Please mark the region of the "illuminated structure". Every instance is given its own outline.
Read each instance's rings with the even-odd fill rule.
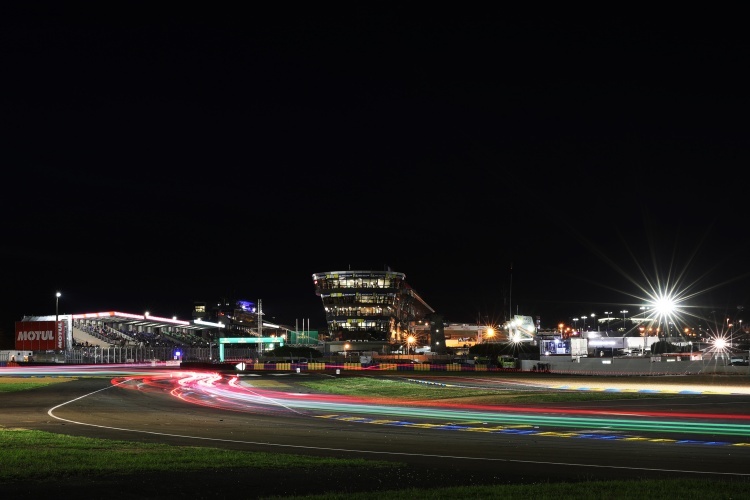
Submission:
[[[192,316],[195,322],[208,326],[213,325],[218,329],[215,333],[216,338],[222,335],[245,337],[249,336],[256,337],[261,336],[265,333],[276,335],[284,335],[290,328],[263,320],[259,321],[263,314],[261,301],[255,302],[244,300],[231,300],[224,298],[209,307],[207,303],[198,301],[194,303]]]
[[[505,324],[504,327],[507,332],[507,338],[514,342],[534,341],[538,330],[538,327],[531,316],[514,315],[512,319]]]
[[[316,293],[322,300],[329,332],[333,339],[343,342],[356,341],[403,343],[414,325],[435,311],[406,283],[404,273],[390,271],[352,270],[317,273],[312,275]]]

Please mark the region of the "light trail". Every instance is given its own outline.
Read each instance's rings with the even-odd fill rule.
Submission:
[[[123,367],[79,366],[72,369],[61,369],[57,367],[40,367],[31,372],[27,369],[21,371],[26,376],[116,376],[110,381],[115,386],[133,390],[166,392],[186,403],[248,413],[273,411],[315,417],[325,416],[350,421],[363,418],[349,415],[362,415],[382,417],[398,422],[408,419],[440,421],[440,424],[426,423],[410,423],[428,428],[439,428],[446,425],[465,425],[469,424],[517,426],[541,426],[552,428],[596,429],[610,431],[640,431],[661,434],[694,434],[750,437],[750,415],[682,412],[593,410],[511,406],[439,404],[432,402],[384,403],[373,399],[335,395],[304,394],[246,386],[236,377],[229,378],[213,372],[162,371],[138,367]],[[4,370],[1,375],[15,375]]]
[[[479,405],[440,405],[411,402],[407,405],[374,403],[366,398],[330,395],[292,393],[244,386],[235,377],[227,381],[212,373],[181,373],[143,378],[139,387],[160,387],[165,383],[172,385],[171,395],[189,403],[238,411],[250,412],[265,408],[310,415],[320,412],[337,417],[343,415],[364,415],[394,418],[399,422],[405,419],[436,420],[447,422],[479,422],[486,424],[524,426],[542,426],[558,428],[597,429],[611,431],[633,431],[750,437],[750,415],[629,411],[595,410]],[[715,422],[717,420],[741,420],[749,423]],[[122,384],[118,379],[112,383]]]

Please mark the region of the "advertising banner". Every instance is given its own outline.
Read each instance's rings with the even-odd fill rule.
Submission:
[[[15,349],[20,350],[43,351],[50,350],[63,349],[65,345],[65,330],[64,321],[58,322],[58,329],[55,328],[55,321],[20,321],[15,323]]]
[[[57,321],[55,337],[56,350],[65,350],[65,345],[67,325],[67,321]]]

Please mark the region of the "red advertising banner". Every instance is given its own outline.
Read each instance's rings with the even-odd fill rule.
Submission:
[[[65,328],[64,321],[59,321],[57,330],[55,327],[55,321],[19,321],[15,323],[15,349],[20,350],[43,351],[64,349],[65,343]]]

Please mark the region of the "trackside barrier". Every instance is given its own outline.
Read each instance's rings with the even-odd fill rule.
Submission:
[[[444,364],[426,363],[401,363],[391,362],[377,363],[345,362],[341,363],[320,361],[303,363],[287,362],[254,362],[251,360],[244,360],[234,359],[227,362],[231,364],[245,363],[246,370],[257,370],[280,371],[292,370],[309,371],[328,370],[333,368],[337,368],[348,370],[375,370],[386,371],[391,370],[414,371],[445,371],[448,366]],[[473,371],[473,365],[468,367]]]
[[[714,374],[750,375],[750,365],[737,366],[729,363],[729,359],[715,358],[698,358],[680,353],[680,361],[666,361],[667,356],[657,357],[627,356],[612,358],[577,356],[542,356],[538,359],[517,359],[512,362],[502,361],[502,367],[464,363],[426,363],[430,371],[491,372],[534,372],[533,366],[541,364],[549,365],[550,372],[561,374],[602,375],[665,375]],[[168,360],[174,360],[176,347],[158,346],[92,347],[73,347],[63,352],[34,352],[33,360],[15,361],[4,357],[0,359],[0,366],[11,367],[46,364],[141,364],[162,367]],[[223,364],[246,363],[246,370],[289,371],[298,367],[302,370],[341,370],[341,361],[316,362],[310,365],[285,363],[277,365],[275,361],[257,362],[257,350],[249,348],[226,348]],[[347,370],[416,371],[410,360],[390,357],[376,359],[363,367],[360,363],[347,363]],[[214,351],[207,347],[181,347],[180,366],[185,367],[192,363],[213,364],[217,358]],[[427,366],[419,366],[416,370],[425,370]]]

